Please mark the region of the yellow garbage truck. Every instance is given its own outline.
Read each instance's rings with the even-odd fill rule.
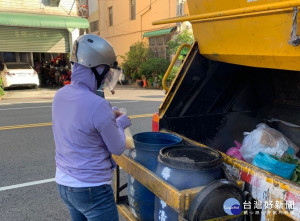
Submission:
[[[187,0],[190,15],[152,22],[155,24],[163,24],[187,21],[191,22],[195,39],[195,43],[191,46],[187,45],[190,49],[176,77],[169,88],[164,84],[167,93],[154,119],[158,124],[159,131],[173,134],[182,138],[185,144],[200,146],[204,148],[212,148],[222,155],[225,171],[229,180],[234,180],[244,194],[243,211],[243,216],[216,216],[209,220],[300,220],[300,188],[296,171],[289,180],[284,173],[281,177],[277,172],[289,173],[282,165],[269,170],[253,164],[246,160],[226,154],[231,147],[235,146],[235,140],[242,144],[246,136],[263,124],[277,131],[289,140],[295,156],[300,142],[300,47],[298,6],[300,6],[300,0],[238,0],[234,1],[214,0]],[[137,180],[179,214],[178,220],[203,220],[196,215],[192,219],[189,214],[190,208],[197,198],[199,192],[203,191],[203,187],[179,190],[128,156],[124,155],[114,157],[121,168]],[[128,220],[137,220],[127,203],[121,203],[119,192],[122,188],[119,181],[119,171],[117,168],[115,181],[117,203],[120,212]],[[173,61],[166,74],[165,79],[172,67]],[[276,138],[267,142],[278,142]],[[259,150],[251,149],[250,154]]]

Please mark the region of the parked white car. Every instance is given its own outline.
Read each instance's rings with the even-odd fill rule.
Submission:
[[[21,62],[8,62],[6,63],[1,63],[0,66],[0,76],[2,79],[4,88],[19,86],[25,86],[38,87],[39,85],[39,80],[37,72],[32,68],[29,64]]]

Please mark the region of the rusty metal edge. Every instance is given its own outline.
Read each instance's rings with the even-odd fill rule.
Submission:
[[[113,155],[113,158],[122,169],[132,176],[157,196],[164,201],[171,207],[180,214],[183,210],[179,207],[184,207],[185,200],[184,197],[186,196],[174,187],[167,183],[163,180],[137,162],[130,158],[124,155],[118,156]]]
[[[123,217],[125,220],[130,221],[135,221],[138,219],[135,219],[135,218],[132,214],[129,209],[129,206],[127,206],[123,204],[118,204],[117,207],[119,212]]]

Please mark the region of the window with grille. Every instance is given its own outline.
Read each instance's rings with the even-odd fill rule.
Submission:
[[[154,37],[150,37],[149,40],[149,46],[155,46],[156,44],[156,38]]]
[[[60,2],[60,0],[41,0],[41,2],[44,6],[57,7],[58,7],[58,6]]]
[[[95,20],[97,21],[90,22],[90,32],[94,32],[99,30],[99,20]]]
[[[131,20],[135,20],[136,18],[136,1],[134,0],[130,0],[130,10]]]
[[[113,26],[113,8],[111,7],[108,8],[109,12],[109,26]]]
[[[164,58],[169,61],[170,59],[170,55],[168,54],[167,47],[167,42],[171,40],[171,35],[169,34],[167,35],[163,35],[159,36],[149,37],[149,47],[156,57]]]
[[[156,40],[158,46],[159,45],[165,45],[164,38],[164,36],[158,36]]]

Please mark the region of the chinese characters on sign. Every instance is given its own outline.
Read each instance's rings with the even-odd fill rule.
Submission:
[[[39,32],[37,31],[38,32],[33,32],[25,30],[15,30],[15,37],[20,38],[18,37],[25,38],[38,38],[36,39],[43,38],[47,38],[48,36],[48,34],[44,31]]]
[[[246,201],[243,203],[244,213],[245,215],[249,214],[253,215],[253,214],[258,215],[261,213],[257,210],[261,210],[266,211],[267,214],[286,214],[290,211],[294,210],[295,205],[294,201],[284,201],[286,202],[280,201],[267,201],[263,202],[258,200],[254,200],[254,206],[250,201]]]

